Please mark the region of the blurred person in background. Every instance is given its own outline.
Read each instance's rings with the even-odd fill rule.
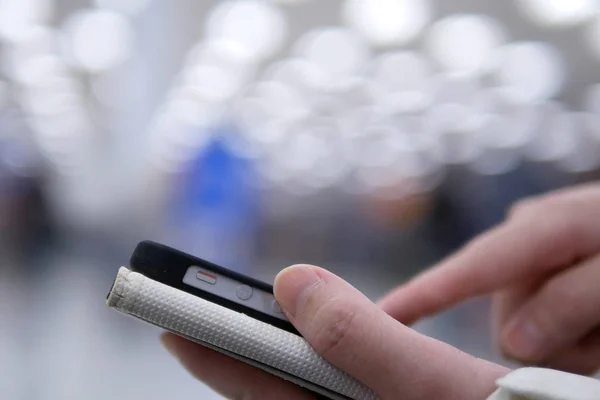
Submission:
[[[275,294],[290,319],[303,335],[324,358],[370,387],[383,399],[485,399],[560,399],[600,399],[600,381],[567,373],[592,374],[600,368],[600,192],[600,185],[596,184],[556,192],[515,204],[505,222],[477,238],[456,254],[388,294],[377,306],[343,280],[320,268],[302,265],[288,268],[278,275],[275,282]],[[417,333],[405,325],[439,312],[473,297],[493,294],[496,341],[504,355],[521,363],[555,369],[519,369],[514,371],[465,354],[450,346]],[[162,341],[190,372],[228,398],[309,399],[310,395],[284,381],[171,334],[165,334]]]

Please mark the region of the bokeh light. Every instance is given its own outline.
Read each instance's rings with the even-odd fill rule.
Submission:
[[[70,15],[63,25],[63,29],[65,37],[65,45],[67,54],[78,67],[91,72],[101,72],[118,66],[129,58],[133,49],[134,41],[132,29],[128,20],[119,14],[108,10],[89,9],[76,12]]]
[[[560,93],[566,81],[566,73],[564,61],[560,52],[553,46],[547,43],[537,42],[517,42],[508,45],[502,49],[498,61],[497,79],[499,84],[513,100],[527,103],[551,99]]]
[[[252,62],[261,61],[275,54],[286,41],[288,30],[288,25],[285,16],[277,6],[263,1],[253,0],[230,0],[221,2],[211,11],[206,24],[205,35],[209,41],[217,40],[228,42],[237,47],[247,61]]]
[[[343,7],[343,18],[346,23],[366,38],[370,42],[377,46],[384,46],[404,44],[413,40],[422,32],[431,19],[432,8],[429,0],[380,0],[376,1],[366,0],[347,0]]]
[[[379,101],[382,107],[389,112],[413,112],[425,109],[432,102],[432,68],[428,60],[419,53],[406,51],[402,52],[383,53],[374,61],[373,74],[376,83],[385,89],[385,93],[380,96]]]
[[[59,77],[63,75],[67,72],[67,67],[62,58],[54,55],[41,55],[39,56],[30,58],[19,66],[15,71],[14,79],[22,85],[33,86],[39,86],[45,84],[47,79],[50,77]]]
[[[9,77],[14,79],[20,72],[21,68],[28,63],[34,58],[47,55],[56,56],[60,47],[57,31],[48,27],[38,25],[27,30],[27,34],[22,35],[18,40],[8,43],[5,47],[0,58],[3,72]]]
[[[437,61],[440,66],[448,71],[469,74],[475,74],[485,72],[493,66],[491,62],[498,47],[507,40],[505,30],[498,22],[487,16],[477,15],[460,14],[447,17],[435,23],[432,27],[427,39],[427,48],[433,59]]]
[[[517,0],[518,6],[525,16],[535,23],[541,26],[562,27],[567,27],[579,24],[591,18],[600,10],[600,6],[597,0]]]
[[[302,93],[306,95],[311,95],[318,91],[326,85],[326,76],[324,71],[315,64],[305,59],[299,58],[290,58],[276,62],[267,68],[264,75],[266,80],[277,81],[290,86]]]
[[[18,41],[29,33],[33,29],[38,26],[50,22],[54,15],[54,0],[0,0],[0,38],[9,42]]]
[[[147,8],[152,0],[93,0],[95,5],[99,8],[108,10],[120,13],[127,15],[134,15],[141,12]]]
[[[331,85],[344,84],[351,78],[360,72],[365,66],[368,60],[369,54],[369,49],[365,42],[356,34],[348,29],[340,27],[330,27],[310,31],[300,38],[295,47],[295,55],[301,58],[305,58],[326,74],[326,82]]]

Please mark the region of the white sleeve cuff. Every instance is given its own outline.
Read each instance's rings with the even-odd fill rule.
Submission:
[[[522,368],[514,371],[497,381],[499,389],[487,399],[490,400],[600,400],[600,381],[592,378],[562,372],[548,369],[534,368]]]

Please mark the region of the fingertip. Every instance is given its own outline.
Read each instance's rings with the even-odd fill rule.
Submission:
[[[318,272],[319,268],[311,265],[299,264],[287,268],[281,271],[275,278],[274,293],[279,303],[286,313],[292,317],[296,315],[298,307],[305,292],[318,285],[322,282],[321,276]]]

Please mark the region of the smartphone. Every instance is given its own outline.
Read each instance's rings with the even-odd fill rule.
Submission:
[[[183,291],[224,307],[241,313],[289,332],[301,335],[289,321],[274,297],[273,286],[167,246],[150,241],[143,241],[137,245],[131,257],[129,266],[132,271],[139,273],[153,280]]]
[[[316,353],[290,322],[277,302],[273,293],[273,286],[162,244],[144,240],[138,244],[131,255],[128,267],[121,267],[107,298],[107,304],[118,311],[167,330],[296,384],[312,392],[317,399],[351,400],[377,400],[376,394],[356,380],[333,366]]]

